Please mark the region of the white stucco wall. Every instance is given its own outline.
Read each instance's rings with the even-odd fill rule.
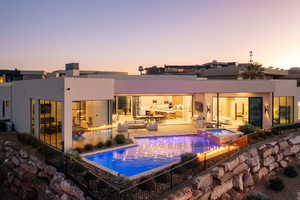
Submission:
[[[11,117],[11,85],[9,84],[0,84],[0,120],[4,120],[12,118]],[[9,101],[9,106],[7,107],[5,107],[5,116],[3,116],[3,101]]]

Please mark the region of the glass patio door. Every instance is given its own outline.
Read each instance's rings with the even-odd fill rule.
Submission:
[[[261,97],[249,97],[249,124],[253,124],[251,125],[258,127],[262,127],[263,123],[263,98]]]

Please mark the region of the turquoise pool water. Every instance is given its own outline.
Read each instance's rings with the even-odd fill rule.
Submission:
[[[207,132],[209,132],[213,133],[217,135],[228,135],[231,134],[229,135],[236,133],[236,132],[226,129],[220,128],[216,128],[218,129],[208,129]]]
[[[84,156],[84,158],[88,160],[93,162],[98,165],[103,166],[119,174],[127,176],[132,176],[157,168],[167,165],[180,160],[180,155],[184,153],[189,152],[197,153],[206,151],[214,147],[220,146],[198,135],[182,135],[178,136],[165,136],[143,137],[139,137],[135,138],[138,145],[95,154],[91,155]]]

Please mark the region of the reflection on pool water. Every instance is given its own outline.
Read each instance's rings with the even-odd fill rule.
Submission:
[[[105,167],[117,173],[127,176],[133,176],[156,168],[161,167],[180,160],[180,155],[184,153],[189,152],[198,153],[206,151],[218,145],[200,136],[196,135],[181,135],[177,136],[165,136],[143,137],[139,137],[135,138],[137,145],[95,154],[91,155],[84,156],[84,158],[97,164]]]

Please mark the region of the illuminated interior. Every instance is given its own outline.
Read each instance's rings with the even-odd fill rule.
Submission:
[[[106,140],[111,134],[111,112],[109,111],[110,101],[106,100],[97,100],[95,101],[76,101],[72,102],[72,124],[73,142],[73,146],[80,147],[84,146],[87,143],[96,143],[100,140]]]
[[[298,120],[300,120],[300,101],[298,101]]]
[[[44,142],[56,148],[61,149],[62,149],[62,102],[57,101],[43,100],[39,100],[40,104],[40,110],[39,114],[40,118],[40,127],[39,138]],[[34,112],[34,109],[32,109],[32,112]],[[34,116],[34,113],[32,113],[32,116]]]
[[[294,114],[294,97],[290,96],[281,96],[279,97],[274,97],[273,102],[273,124],[276,125],[284,124],[288,124],[293,122]]]
[[[0,84],[4,83],[5,81],[5,77],[1,76],[0,77]]]
[[[219,114],[219,122],[223,127],[230,128],[238,128],[239,126],[244,124],[248,122],[248,115],[249,117],[248,108],[248,98],[238,97],[219,97],[219,113],[218,112],[217,106],[218,102],[217,97],[213,97],[213,109],[212,107],[213,113],[213,120],[217,122],[218,114]]]
[[[114,117],[114,122],[121,122],[133,120],[138,120],[155,121],[162,124],[177,124],[190,123],[192,118],[192,96],[117,96],[115,101],[116,105],[116,111]]]

